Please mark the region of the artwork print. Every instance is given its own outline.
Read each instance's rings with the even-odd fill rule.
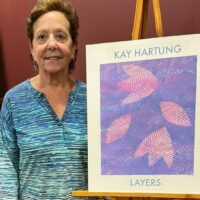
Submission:
[[[141,193],[200,194],[199,188],[200,172],[200,66],[199,57],[200,59],[200,34],[174,36],[96,44],[90,44],[86,46],[87,82],[87,103],[88,125],[88,190],[92,192],[110,192]]]
[[[197,56],[184,56],[124,62],[100,64],[100,110],[101,140],[101,156],[100,161],[101,167],[101,175],[194,175],[194,151],[195,129],[196,84],[197,64]]]

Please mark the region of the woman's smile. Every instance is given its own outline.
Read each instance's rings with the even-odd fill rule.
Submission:
[[[47,56],[43,59],[48,60],[59,60],[63,58],[64,57],[58,56]]]

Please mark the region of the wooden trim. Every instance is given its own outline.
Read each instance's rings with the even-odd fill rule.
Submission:
[[[118,197],[115,199],[122,199],[122,197],[132,197],[153,198],[174,198],[191,199],[200,199],[200,194],[178,194],[168,193],[170,194],[162,193],[132,193],[114,192],[91,192],[84,190],[80,190],[78,191],[74,191],[72,192],[72,196],[77,197],[89,197],[93,196],[106,197]]]

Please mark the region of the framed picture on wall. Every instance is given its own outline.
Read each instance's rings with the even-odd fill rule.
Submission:
[[[89,191],[104,192],[138,192],[161,193],[200,193],[199,189],[200,179],[200,125],[199,121],[200,117],[200,68],[199,64],[200,48],[199,44],[200,38],[199,34],[186,35],[147,39],[140,40],[88,45],[86,46],[87,62],[88,122],[89,173]]]

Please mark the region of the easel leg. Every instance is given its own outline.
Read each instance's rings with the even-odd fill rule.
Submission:
[[[135,39],[139,39],[140,32],[140,28],[142,19],[143,3],[143,0],[137,0],[136,3],[135,12],[134,21],[133,28],[132,37],[133,41]]]
[[[163,32],[162,21],[160,7],[159,0],[152,0],[153,5],[153,9],[154,13],[155,22],[156,36],[159,37],[163,36]]]
[[[144,0],[143,5],[142,17],[141,30],[141,38],[144,39],[146,37],[147,23],[148,12],[149,0]]]

